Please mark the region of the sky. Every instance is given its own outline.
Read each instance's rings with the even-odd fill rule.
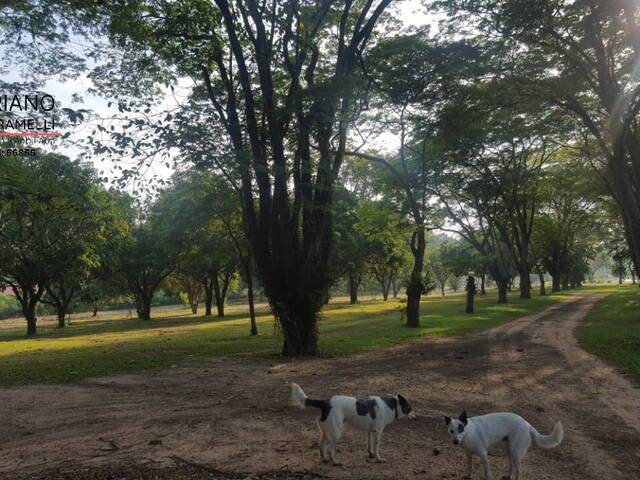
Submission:
[[[94,113],[96,117],[108,117],[117,113],[116,105],[108,106],[109,100],[88,93],[93,85],[90,79],[84,74],[71,80],[50,79],[41,89],[53,96],[61,107],[67,107],[75,109],[85,109]],[[434,17],[426,13],[419,0],[397,0],[392,7],[397,10],[405,27],[420,26],[430,23],[434,24]],[[186,92],[188,88],[185,84],[182,89],[178,86],[173,94],[167,89],[166,95],[154,110],[161,111],[175,107],[176,103]],[[374,144],[383,150],[392,150],[398,143],[397,136],[390,132],[374,140]],[[172,169],[165,166],[163,162],[155,162],[149,170],[143,175],[149,178],[156,176],[167,178],[172,173]],[[59,139],[54,150],[74,158],[80,150],[70,142],[64,139]],[[114,178],[113,165],[107,160],[100,158],[91,159],[106,178]],[[93,122],[84,122],[73,128],[73,132],[70,138],[81,138],[88,135],[95,127]],[[3,80],[11,82],[21,82],[20,75],[17,68],[10,68],[8,74],[4,76]],[[74,103],[71,97],[75,94],[79,94],[82,99],[82,103]],[[137,185],[131,184],[128,189],[135,189]],[[0,46],[0,56],[3,50]]]

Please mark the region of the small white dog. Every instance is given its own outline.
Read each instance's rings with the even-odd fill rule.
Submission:
[[[325,462],[331,460],[334,465],[340,465],[336,459],[336,445],[344,431],[344,422],[348,423],[358,429],[366,432],[369,457],[374,458],[379,462],[384,462],[379,453],[381,436],[385,427],[398,418],[407,417],[414,420],[415,416],[408,401],[401,395],[390,397],[371,396],[366,399],[358,399],[347,396],[333,396],[327,400],[317,400],[308,398],[299,385],[292,383],[291,388],[291,400],[293,405],[302,409],[308,406],[320,409],[320,416],[317,422],[321,432],[320,449],[321,458]]]
[[[551,435],[542,435],[523,418],[513,413],[495,413],[469,418],[463,411],[458,420],[445,417],[449,433],[455,445],[461,445],[467,452],[469,475],[470,479],[473,471],[473,454],[478,455],[484,463],[486,480],[492,480],[491,471],[488,456],[488,450],[499,443],[504,444],[510,459],[510,469],[507,479],[519,480],[521,469],[521,462],[530,447],[532,439],[538,447],[549,449],[557,446],[563,441],[564,432],[561,421],[556,424]]]

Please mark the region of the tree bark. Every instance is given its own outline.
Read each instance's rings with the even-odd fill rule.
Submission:
[[[383,301],[387,301],[388,300],[389,288],[386,281],[385,283],[384,281],[382,282],[381,283],[381,287],[383,299]]]
[[[213,282],[209,279],[204,279],[203,282],[205,297],[205,316],[209,317],[212,316],[213,292]]]
[[[141,320],[151,320],[151,306],[152,296],[142,295],[140,299],[137,300],[136,311],[137,309],[138,318]]]
[[[509,281],[505,279],[495,279],[498,290],[498,303],[508,303],[508,299],[507,297]]]
[[[474,276],[468,276],[467,280],[466,289],[467,294],[466,295],[466,300],[465,313],[474,313],[474,297],[476,292],[475,281]]]
[[[414,259],[414,262],[411,274],[407,287],[407,326],[415,328],[420,326],[420,301],[424,288],[422,276],[423,272],[424,258],[424,254],[426,246],[425,233],[425,229],[419,227],[414,234],[410,245]]]
[[[303,304],[301,310],[297,312],[292,312],[287,305],[283,304],[273,305],[274,313],[278,320],[281,326],[284,339],[282,351],[282,356],[300,356],[313,355],[317,353],[317,340],[316,313],[312,310],[305,310]]]
[[[22,285],[10,284],[16,298],[20,303],[22,312],[27,322],[27,336],[35,336],[37,333],[37,322],[36,309],[38,301],[40,300],[45,291],[43,286]]]
[[[228,288],[231,278],[233,272],[225,271],[220,272],[212,278],[213,288],[218,317],[224,317],[224,305],[226,300],[226,296]]]
[[[350,271],[348,275],[348,279],[350,299],[350,304],[356,304],[358,301],[358,290],[360,282],[359,277],[354,271]]]
[[[27,322],[27,335],[30,336],[35,336],[37,333],[37,320],[35,312],[35,308],[33,310],[27,313],[25,313],[25,315]]]
[[[523,268],[519,273],[520,278],[520,282],[519,286],[520,290],[520,299],[531,299],[531,287],[530,272],[528,268]]]
[[[546,295],[546,291],[544,275],[543,273],[539,273],[540,289],[540,294],[541,296],[545,296]]]
[[[254,299],[253,280],[250,270],[245,273],[246,277],[247,287],[249,310],[250,314],[250,322],[251,324],[250,333],[253,337],[258,334],[255,311]]]
[[[57,318],[58,322],[58,328],[65,328],[66,324],[65,320],[66,314],[67,313],[66,308],[65,308],[60,305],[56,305]]]
[[[483,272],[480,276],[481,280],[481,284],[480,293],[482,295],[486,295],[485,284],[485,280],[486,274]]]

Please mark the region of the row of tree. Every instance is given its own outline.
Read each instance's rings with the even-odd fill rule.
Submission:
[[[34,76],[50,70],[70,76],[88,70],[100,93],[117,103],[120,119],[106,118],[86,141],[90,153],[119,159],[138,158],[138,168],[163,157],[216,172],[238,196],[244,231],[255,266],[283,334],[283,354],[305,355],[317,352],[317,319],[334,279],[332,246],[349,238],[336,239],[339,195],[362,188],[399,214],[390,221],[408,225],[406,242],[412,260],[406,286],[408,327],[420,325],[420,298],[431,287],[425,271],[428,230],[438,228],[464,238],[481,258],[480,276],[485,270],[497,285],[499,302],[506,302],[509,283],[517,270],[522,299],[531,297],[531,273],[547,271],[553,278],[553,288],[580,284],[586,273],[592,232],[602,223],[605,235],[621,234],[637,274],[640,262],[640,136],[637,128],[640,99],[636,68],[640,60],[639,5],[628,1],[518,0],[442,0],[425,3],[447,15],[436,36],[427,29],[404,32],[388,9],[391,0],[344,1],[284,0],[263,3],[252,0],[96,2],[46,1],[46,15],[32,15],[43,8],[40,1],[29,0],[10,7],[12,21],[0,23],[10,41],[20,42],[25,30],[37,48],[11,50],[11,55],[30,52],[24,62]],[[194,85],[174,111],[150,116],[163,88],[173,88],[186,78]],[[82,56],[104,60],[94,67],[74,56],[35,55],[67,44],[69,32],[87,39]],[[368,161],[359,179],[349,179],[343,167],[348,157]],[[396,265],[389,259],[380,265],[369,263],[386,286]],[[398,146],[382,150],[373,141],[393,132]],[[392,248],[393,239],[377,231],[376,247]],[[359,261],[341,262],[352,270],[353,282],[357,282]],[[375,232],[355,217],[353,231]],[[372,222],[390,222],[387,216],[374,212]],[[137,170],[120,166],[125,180]]]
[[[176,175],[171,186],[150,205],[141,205],[131,196],[116,190],[107,190],[93,167],[60,155],[40,153],[30,157],[4,157],[0,171],[0,288],[10,288],[18,301],[27,322],[27,334],[36,334],[36,309],[39,303],[50,304],[57,313],[59,326],[63,327],[71,305],[78,300],[93,305],[95,314],[101,301],[126,294],[134,301],[139,319],[150,319],[153,296],[161,286],[182,293],[196,314],[199,302],[204,301],[207,315],[211,315],[212,305],[216,306],[218,316],[223,316],[225,300],[230,287],[241,276],[247,288],[251,315],[251,334],[257,334],[253,304],[253,269],[242,225],[242,218],[236,196],[221,179],[212,174]]]

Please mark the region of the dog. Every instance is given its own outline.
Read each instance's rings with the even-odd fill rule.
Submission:
[[[468,478],[471,478],[473,471],[473,454],[478,455],[484,463],[486,480],[492,480],[491,470],[488,457],[488,450],[492,447],[501,443],[505,446],[510,459],[510,468],[508,476],[503,478],[518,480],[521,472],[521,462],[528,450],[532,441],[539,447],[547,449],[554,448],[562,442],[564,435],[563,427],[561,422],[557,422],[551,435],[542,435],[523,418],[513,413],[495,413],[469,418],[464,410],[458,419],[445,418],[449,433],[455,445],[459,445],[467,451],[468,469]]]
[[[321,438],[319,448],[322,461],[326,462],[330,461],[336,466],[341,465],[336,458],[336,445],[343,433],[346,423],[366,432],[368,453],[370,458],[374,458],[379,462],[385,462],[380,455],[380,443],[382,434],[385,427],[397,419],[405,417],[415,420],[415,414],[406,398],[401,395],[389,397],[371,396],[366,399],[358,399],[348,396],[336,395],[327,400],[319,400],[308,398],[300,386],[294,383],[291,386],[291,401],[293,405],[302,409],[306,407],[312,407],[320,409],[320,415],[317,422],[321,432]]]

